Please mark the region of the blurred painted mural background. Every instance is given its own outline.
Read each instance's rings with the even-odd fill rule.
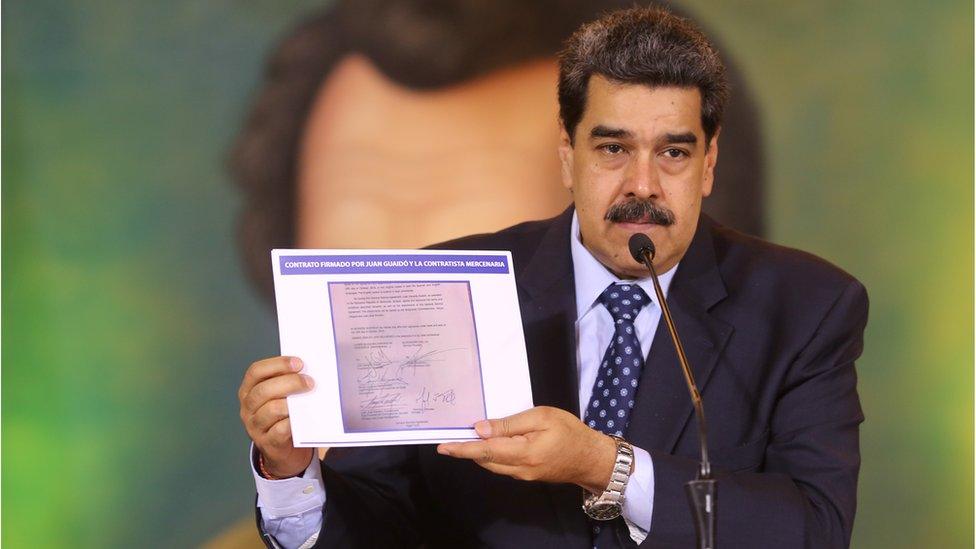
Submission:
[[[12,547],[185,546],[203,543],[250,515],[253,495],[235,394],[243,368],[256,357],[276,354],[275,320],[246,283],[234,245],[234,218],[240,199],[226,181],[223,159],[258,80],[264,55],[290,24],[320,4],[308,0],[285,2],[69,2],[8,0],[2,4],[2,542]],[[967,547],[973,540],[973,5],[966,2],[737,2],[684,2],[736,59],[761,107],[768,167],[767,223],[770,239],[825,256],[863,280],[873,298],[865,355],[859,363],[861,397],[868,419],[862,430],[863,461],[854,547]]]

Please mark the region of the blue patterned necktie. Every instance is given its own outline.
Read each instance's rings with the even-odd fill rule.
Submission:
[[[605,353],[592,391],[590,403],[585,412],[584,420],[587,425],[606,434],[622,436],[626,431],[644,361],[634,322],[640,310],[651,301],[641,287],[635,284],[611,284],[597,299],[611,313],[614,323],[613,337]]]
[[[627,429],[630,413],[634,406],[636,392],[644,361],[634,322],[641,309],[651,301],[641,287],[635,284],[610,284],[598,298],[599,302],[607,308],[614,322],[614,334],[605,353],[593,388],[589,405],[584,413],[584,421],[590,427],[609,435],[623,436]],[[593,547],[600,548],[616,546],[611,525],[592,521]]]

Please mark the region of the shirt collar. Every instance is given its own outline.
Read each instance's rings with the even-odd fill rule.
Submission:
[[[578,320],[584,316],[596,303],[599,296],[611,283],[636,282],[647,294],[651,299],[651,303],[656,303],[655,291],[650,276],[635,281],[619,279],[594,257],[582,243],[577,214],[574,210],[571,226],[571,252],[573,264]],[[658,276],[663,291],[666,297],[677,266]]]

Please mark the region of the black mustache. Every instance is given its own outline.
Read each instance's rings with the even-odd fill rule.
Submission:
[[[669,226],[675,224],[675,217],[672,211],[666,208],[656,206],[651,201],[637,200],[632,200],[611,206],[605,216],[605,221],[616,222],[629,222],[633,223],[642,222],[646,222],[663,226]]]

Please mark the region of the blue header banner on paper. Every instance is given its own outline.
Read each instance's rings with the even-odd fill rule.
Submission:
[[[338,274],[507,274],[509,270],[508,256],[502,255],[453,255],[431,254],[412,254],[408,255],[323,255],[279,256],[281,275]]]

